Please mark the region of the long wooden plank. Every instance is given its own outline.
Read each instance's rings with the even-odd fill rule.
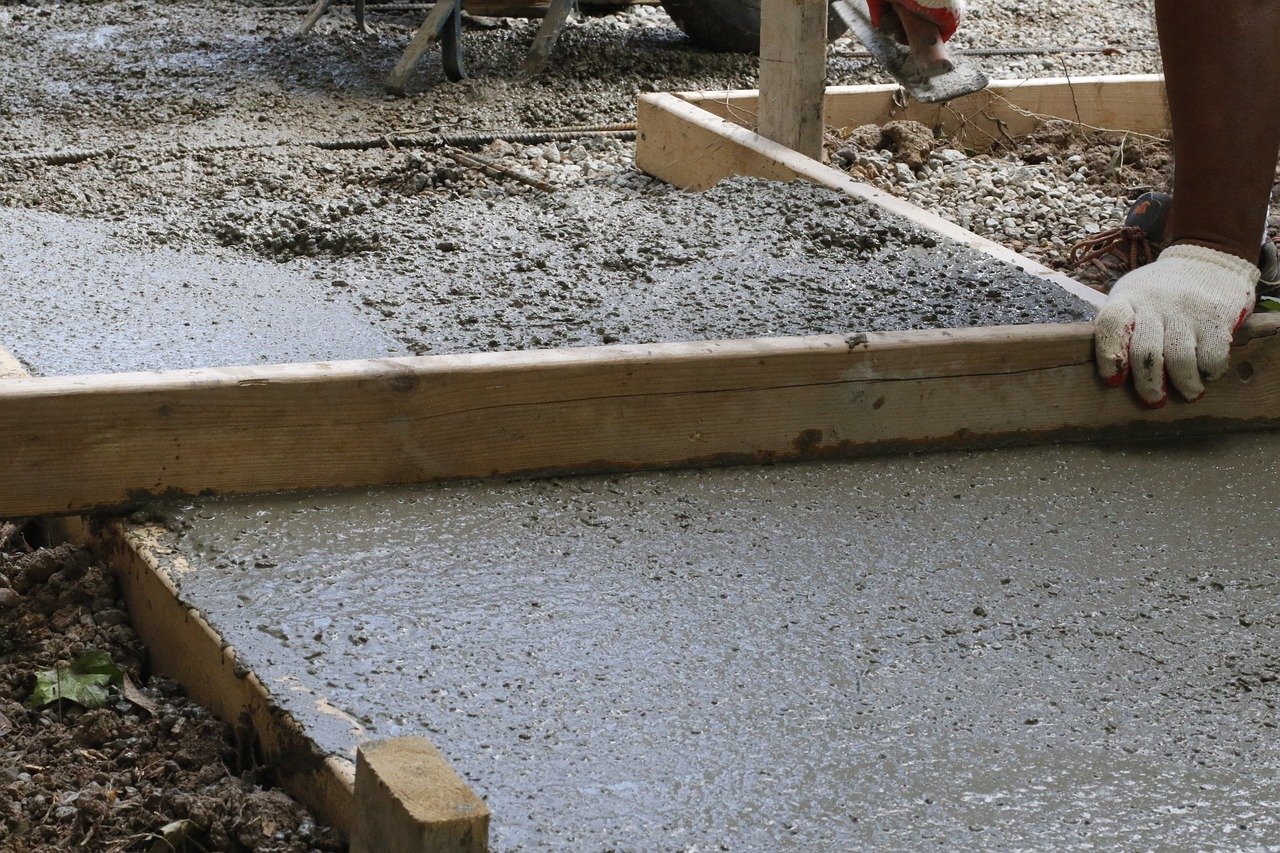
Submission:
[[[897,99],[897,85],[836,86],[827,88],[823,106],[827,124],[836,128],[885,123],[894,120],[916,120],[949,136],[957,136],[970,146],[980,150],[1006,135],[1016,137],[1036,128],[1038,115],[1080,122],[1087,126],[1163,136],[1168,127],[1162,75],[1130,75],[995,81],[987,90],[943,104],[925,104]],[[680,98],[745,127],[754,127],[759,106],[759,93],[753,90],[679,93]]]
[[[762,0],[761,7],[759,84],[760,96],[758,130],[761,135],[810,157],[821,159],[824,129],[823,114],[826,60],[828,0]]]
[[[150,670],[179,682],[187,694],[237,729],[258,760],[271,764],[279,784],[328,824],[349,835],[357,818],[354,797],[354,761],[321,753],[296,719],[280,711],[263,682],[239,662],[236,652],[198,612],[184,602],[172,579],[189,568],[182,557],[160,542],[164,530],[156,526],[134,524],[120,519],[96,520],[75,516],[49,520],[52,536],[92,548],[114,569],[135,632],[148,648]],[[0,347],[0,380],[35,380],[16,357]],[[392,787],[386,792],[388,799],[411,799],[413,789]],[[9,453],[22,452],[22,445],[9,444]]]
[[[661,93],[641,96],[637,107],[638,125],[636,160],[638,168],[678,187],[705,190],[726,177],[742,175],[780,181],[805,180],[865,200],[932,231],[1055,284],[1091,304],[1100,306],[1105,296],[1063,274],[917,206],[790,149],[674,95]]]
[[[12,451],[0,458],[0,516],[74,512],[128,502],[148,493],[247,493],[281,489],[415,483],[450,478],[635,470],[835,457],[914,449],[972,447],[1179,429],[1270,425],[1280,419],[1280,319],[1266,314],[1248,323],[1234,357],[1240,369],[1194,406],[1173,402],[1162,411],[1146,412],[1126,391],[1105,388],[1094,373],[1090,325],[1008,327],[596,348],[0,381],[0,431]]]

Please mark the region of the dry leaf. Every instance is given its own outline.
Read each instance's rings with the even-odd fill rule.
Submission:
[[[121,687],[121,693],[123,697],[132,704],[148,713],[148,715],[155,715],[157,708],[155,704],[150,699],[145,696],[126,674]]]

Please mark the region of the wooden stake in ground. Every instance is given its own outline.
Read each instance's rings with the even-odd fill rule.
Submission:
[[[760,92],[758,131],[761,135],[815,159],[821,160],[823,132],[823,101],[825,88],[828,0],[763,0],[761,7]]]
[[[352,853],[426,853],[430,851],[447,851],[459,853],[484,853],[487,849],[490,812],[485,802],[472,791],[434,746],[421,737],[403,737],[380,741],[368,741],[358,748],[355,790],[356,803],[352,842]]]

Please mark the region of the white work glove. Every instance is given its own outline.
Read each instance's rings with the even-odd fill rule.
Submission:
[[[1147,406],[1158,409],[1167,401],[1166,375],[1183,397],[1193,402],[1205,393],[1203,378],[1218,379],[1228,370],[1230,339],[1253,309],[1259,272],[1257,265],[1236,256],[1194,245],[1175,245],[1163,251],[1155,262],[1126,274],[1116,283],[1095,321],[1095,354],[1100,373],[1109,384],[1121,386],[1132,373],[1133,385]]]

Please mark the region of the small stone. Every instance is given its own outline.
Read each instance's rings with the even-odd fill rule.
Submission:
[[[947,148],[935,152],[935,156],[942,160],[943,162],[951,164],[960,162],[968,159],[964,153],[956,149]]]
[[[556,163],[560,162],[562,156],[557,145],[553,142],[548,144],[541,152],[541,158],[550,163]]]
[[[894,169],[896,177],[899,182],[906,183],[914,181],[915,177],[914,173],[910,167],[905,163],[900,162],[895,165]]]
[[[124,611],[113,608],[97,612],[93,617],[96,624],[103,627],[127,624],[128,619],[127,615]]]
[[[0,609],[8,609],[17,605],[21,599],[19,593],[9,588],[0,588]]]
[[[936,141],[931,130],[921,123],[912,121],[895,121],[884,125],[883,134],[900,160],[914,169],[923,166],[928,156],[936,146]]]

